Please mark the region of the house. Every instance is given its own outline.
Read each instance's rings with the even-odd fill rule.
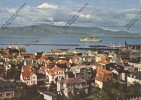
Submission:
[[[81,79],[89,80],[91,77],[91,72],[87,66],[73,66],[75,67],[71,67],[71,69],[70,69],[73,73],[75,76],[76,77],[83,78]]]
[[[105,82],[108,82],[110,80],[114,81],[115,80],[112,76],[112,72],[102,68],[98,68],[96,74],[95,80],[95,84],[99,86],[98,87],[102,89],[103,86]]]
[[[111,71],[113,73],[113,77],[118,80],[127,81],[127,77],[128,71],[123,69],[125,68],[121,65],[119,65],[115,63],[111,63],[109,64],[108,64],[105,66],[107,70]]]
[[[40,91],[38,92],[44,96],[44,100],[57,100],[57,94],[51,93],[53,92],[45,91]]]
[[[28,85],[32,85],[37,84],[37,78],[36,74],[32,73],[34,72],[28,71],[26,72],[22,72],[20,77],[21,81],[27,84]]]
[[[15,87],[14,83],[8,81],[7,83],[7,81],[3,79],[1,81],[1,77],[0,79],[0,100],[9,100],[15,96]]]
[[[10,55],[16,55],[16,56],[20,55],[21,48],[17,45],[15,44],[10,45],[8,46],[9,54]]]
[[[11,68],[11,64],[7,63],[6,62],[4,66],[6,71],[6,72]]]
[[[3,55],[9,55],[9,50],[7,49],[0,49],[0,54]]]
[[[20,74],[20,79],[22,82],[27,84],[28,85],[32,85],[37,84],[37,76],[34,72],[32,66],[28,65],[24,65],[26,66],[22,66],[21,75]]]
[[[9,50],[7,49],[0,49],[0,57],[4,59],[5,61],[9,60],[9,55],[10,57],[9,53]]]
[[[50,67],[54,66],[54,64],[53,59],[55,58],[49,58],[51,59],[47,59],[45,63],[45,66],[52,66]]]
[[[70,57],[69,62],[70,63],[74,63],[75,65],[78,61],[77,57],[73,56],[74,57]]]
[[[0,76],[4,76],[4,74],[6,71],[4,67],[5,66],[0,65]]]
[[[83,91],[84,92],[87,94],[88,93],[88,89],[89,85],[87,85],[87,81],[81,78],[66,78],[68,79],[63,79],[57,82],[57,92],[61,94],[62,93],[67,97],[69,97],[69,95],[71,92],[74,96],[76,93],[78,94]]]
[[[95,58],[95,60],[97,63],[100,62],[106,61],[107,57],[106,55],[102,54],[98,54]]]
[[[5,60],[4,59],[0,59],[0,65],[3,66],[4,66]]]
[[[42,57],[37,60],[37,61],[39,65],[45,65],[46,59]]]
[[[66,69],[70,66],[69,61],[68,62],[67,58],[63,57],[60,57],[58,61],[57,59],[56,65],[61,68]]]
[[[31,54],[27,52],[21,52],[21,56],[25,58],[30,58],[30,56]]]
[[[45,53],[43,52],[37,52],[35,53],[36,59],[38,59],[45,55]]]
[[[136,70],[138,71],[135,71],[131,73],[127,76],[127,81],[129,84],[133,84],[135,82],[139,82],[137,83],[141,84],[141,70]]]
[[[52,68],[47,72],[48,80],[49,78],[49,82],[50,84],[53,80],[54,83],[56,83],[56,81],[61,80],[61,79],[66,77],[65,74],[65,73],[64,69],[59,68],[59,67],[56,66]]]
[[[48,72],[46,71],[50,71],[49,70],[48,66],[41,66],[39,70],[39,73],[46,74]]]

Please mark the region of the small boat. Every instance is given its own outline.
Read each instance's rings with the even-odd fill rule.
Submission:
[[[34,42],[39,42],[39,40],[34,40]]]
[[[83,42],[101,42],[103,41],[99,38],[95,37],[83,37],[85,38],[80,38],[80,41]]]

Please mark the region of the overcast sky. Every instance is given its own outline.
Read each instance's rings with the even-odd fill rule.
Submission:
[[[23,3],[26,3],[25,7],[20,11],[18,15],[15,19],[10,25],[11,26],[25,26],[39,24],[48,24],[61,25],[65,25],[69,19],[71,19],[80,9],[85,3],[89,3],[88,4],[82,11],[79,17],[72,25],[77,26],[93,27],[98,26],[102,27],[106,29],[123,30],[124,30],[124,26],[128,24],[139,12],[140,6],[140,0],[0,0],[0,25],[4,24],[16,11]],[[140,26],[139,20],[132,26],[133,27],[129,30],[135,32],[139,32]]]

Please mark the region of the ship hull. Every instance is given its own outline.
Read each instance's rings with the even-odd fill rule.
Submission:
[[[102,42],[102,40],[100,39],[80,39],[80,42]]]

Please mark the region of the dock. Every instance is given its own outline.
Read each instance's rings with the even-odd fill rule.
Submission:
[[[79,44],[29,44],[25,43],[27,44],[21,43],[23,44],[8,44],[4,43],[6,44],[0,44],[1,45],[23,45],[28,46],[33,45],[37,45],[40,46],[38,45],[45,46],[79,46]]]
[[[74,48],[77,50],[109,50],[118,51],[120,49],[116,48],[100,48],[94,47],[96,48]]]

